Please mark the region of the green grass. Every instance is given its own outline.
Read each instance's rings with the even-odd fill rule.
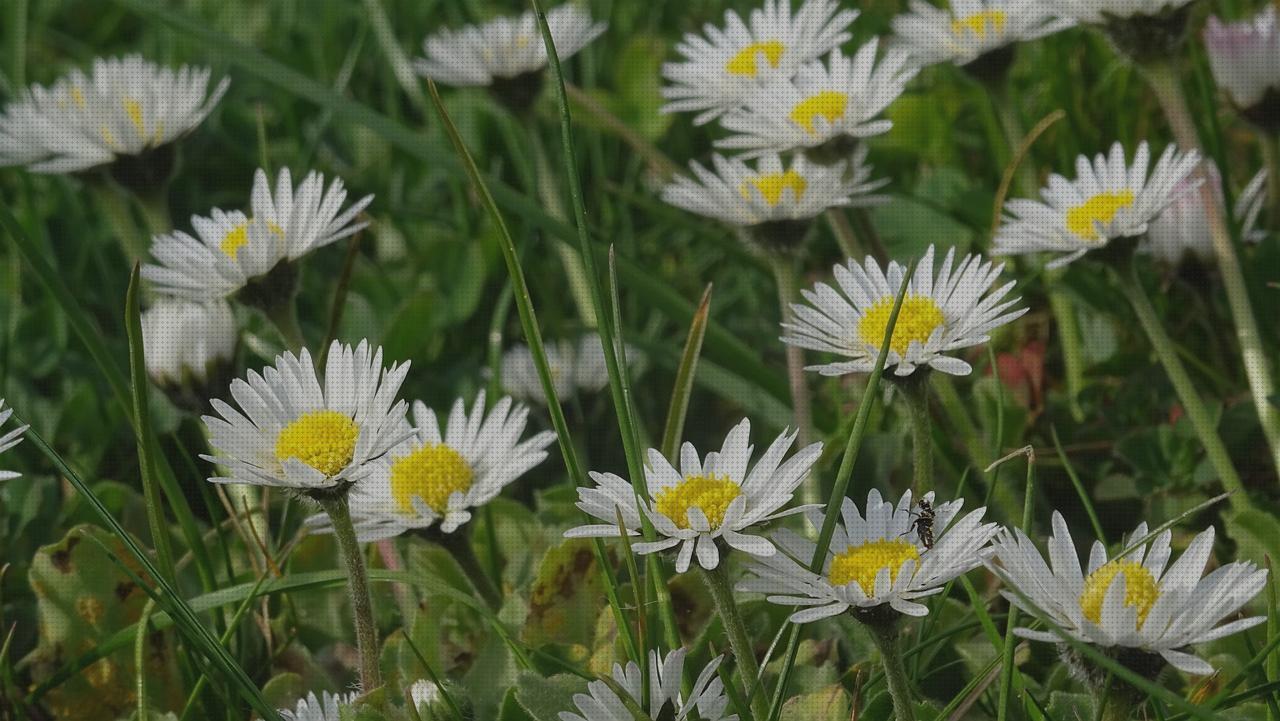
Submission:
[[[675,458],[680,441],[714,449],[738,418],[751,417],[757,450],[794,421],[771,264],[723,227],[662,204],[656,189],[671,167],[706,158],[721,130],[659,113],[659,69],[680,36],[755,2],[589,0],[593,14],[611,23],[603,38],[551,70],[528,119],[515,119],[484,91],[429,87],[406,69],[428,32],[527,8],[516,0],[185,2],[50,0],[1,8],[0,102],[102,56],[136,52],[163,64],[202,64],[232,78],[231,90],[203,126],[182,142],[167,207],[178,229],[213,207],[241,207],[257,166],[342,177],[354,197],[376,194],[359,244],[327,246],[304,260],[298,299],[302,334],[313,353],[334,339],[380,343],[389,359],[414,363],[402,394],[439,410],[490,387],[504,348],[575,337],[594,323],[606,341],[610,386],[531,413],[532,427],[557,433],[551,456],[460,530],[509,599],[498,612],[476,597],[460,565],[438,544],[417,535],[395,540],[399,569],[369,553],[386,691],[394,703],[416,679],[439,676],[449,690],[439,718],[553,721],[590,678],[655,649],[689,646],[692,675],[731,644],[699,576],[610,540],[574,547],[562,532],[584,521],[573,503],[589,471],[611,471],[640,484],[647,447]],[[209,485],[203,424],[145,381],[139,312],[154,299],[127,257],[156,219],[93,173],[66,178],[1,169],[0,182],[0,395],[33,430],[0,464],[24,475],[0,486],[0,718],[124,719],[144,705],[182,720],[267,718],[308,691],[342,691],[356,679],[351,625],[334,543],[301,527],[311,508],[273,492],[260,518],[271,536],[254,540],[244,517]],[[990,498],[989,519],[1045,537],[1051,511],[1061,510],[1077,539],[1119,539],[1143,518],[1154,528],[1172,520],[1175,550],[1209,524],[1219,528],[1215,564],[1280,555],[1280,487],[1253,404],[1222,278],[1212,266],[1169,271],[1140,260],[1135,270],[1224,443],[1242,488],[1222,504],[1219,477],[1120,286],[1125,278],[1088,259],[1056,274],[1020,258],[1006,268],[1030,312],[967,357],[976,371],[939,389],[933,420],[934,488],[942,499],[962,487],[970,508]],[[927,68],[888,112],[896,127],[870,144],[877,177],[890,177],[888,204],[848,216],[856,241],[872,230],[890,258],[909,264],[931,243],[975,253],[989,249],[1002,182],[1023,195],[988,92],[954,67]],[[930,616],[903,628],[903,647],[921,718],[1073,720],[1097,709],[1049,645],[1009,638],[1016,619],[991,573],[978,569],[930,600]],[[1173,136],[1147,83],[1098,33],[1078,28],[1021,47],[1009,78],[1012,115],[1027,129],[1058,112],[1021,161],[1039,179],[1117,141],[1165,146]],[[890,719],[891,708],[876,649],[851,617],[789,627],[784,608],[739,593],[737,609],[763,668],[763,684],[744,695],[741,664],[731,659],[719,671],[743,720]],[[808,374],[816,436],[827,448],[810,481],[829,510],[874,488],[894,497],[913,486],[909,415],[874,374],[833,379]],[[1248,606],[1270,622],[1195,650],[1221,671],[1205,681],[1169,671],[1149,680],[1076,641],[1065,644],[1144,692],[1143,718],[1277,719],[1280,624],[1273,588]],[[1257,137],[1220,99],[1195,36],[1181,60],[1192,118],[1234,195],[1262,164]],[[1280,242],[1275,234],[1240,250],[1246,285],[1272,365],[1280,355],[1280,327],[1273,321]],[[844,260],[838,226],[821,219],[794,258],[806,288]],[[263,316],[241,307],[237,374],[269,365],[282,345]],[[68,542],[101,563],[59,592],[44,574]],[[902,1],[867,0],[849,46],[885,32]],[[1065,298],[1080,329],[1080,368],[1068,371],[1058,308]],[[1262,1],[1202,0],[1192,12],[1195,28],[1209,12],[1239,18]],[[987,469],[989,462],[1029,445],[1034,451],[1034,485],[1012,469]],[[583,285],[571,288],[565,258],[585,266]],[[118,599],[93,595],[109,579],[127,591]],[[90,622],[92,603],[106,604],[107,626]]]

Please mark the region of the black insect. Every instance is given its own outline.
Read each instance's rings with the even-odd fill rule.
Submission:
[[[912,522],[911,530],[916,531],[921,544],[927,549],[932,549],[935,540],[934,533],[935,512],[930,503],[927,499],[921,498],[918,503],[918,509],[911,512],[915,517]]]

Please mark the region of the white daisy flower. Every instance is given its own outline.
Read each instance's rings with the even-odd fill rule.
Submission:
[[[230,79],[224,78],[208,93],[211,69],[184,65],[176,71],[144,60],[139,54],[119,58],[96,58],[89,74],[76,69],[50,86],[33,85],[17,100],[9,104],[0,115],[0,165],[23,165],[35,173],[72,173],[108,163],[125,156],[135,156],[163,146],[191,132],[204,120],[226,91]]]
[[[456,31],[445,29],[423,40],[424,58],[415,59],[415,68],[420,75],[431,78],[437,82],[456,87],[487,86],[540,71],[549,63],[539,23],[532,10],[515,17],[499,17],[479,25],[470,25]],[[547,20],[558,57],[562,60],[567,59],[606,31],[607,23],[593,21],[588,11],[578,3],[571,1],[547,11]]]
[[[1082,569],[1072,537],[1061,514],[1054,511],[1053,534],[1048,543],[1049,564],[1022,530],[1002,531],[994,543],[995,561],[988,564],[1017,593],[1003,592],[1010,602],[1036,616],[1042,613],[1076,639],[1105,648],[1128,648],[1162,656],[1169,664],[1189,674],[1212,675],[1212,665],[1184,650],[1190,645],[1205,643],[1252,627],[1265,621],[1265,617],[1244,618],[1218,626],[1219,622],[1235,614],[1265,587],[1268,572],[1248,563],[1228,563],[1201,577],[1213,550],[1214,528],[1199,533],[1176,562],[1169,566],[1171,532],[1167,530],[1127,555],[1110,559],[1101,541],[1093,544],[1086,569]],[[1060,643],[1059,637],[1050,632],[1019,628],[1014,633],[1033,640]],[[1147,525],[1142,522],[1121,546],[1127,547],[1149,535]]]
[[[1133,18],[1156,17],[1182,8],[1195,0],[1049,0],[1054,10],[1062,16],[1074,19],[1081,23],[1102,24],[1117,19],[1124,20]]]
[[[801,512],[803,508],[780,510],[790,502],[796,490],[822,452],[822,443],[813,443],[781,462],[797,437],[795,432],[783,432],[748,472],[753,450],[750,444],[750,422],[746,418],[730,431],[720,451],[708,453],[702,461],[692,444],[686,443],[681,447],[679,471],[655,449],[649,449],[645,476],[650,501],[639,507],[632,485],[613,473],[590,472],[596,488],[579,488],[578,508],[604,523],[577,527],[566,532],[565,537],[617,537],[620,533],[617,523],[619,510],[630,536],[639,534],[642,512],[649,518],[662,540],[632,545],[636,553],[647,554],[680,546],[675,567],[681,574],[688,570],[696,550],[698,565],[709,570],[717,568],[720,558],[719,540],[740,551],[759,556],[773,555],[776,549],[767,539],[743,532],[777,518]]]
[[[232,382],[230,392],[240,410],[219,399],[210,401],[218,416],[203,416],[215,454],[201,457],[224,468],[228,475],[208,478],[212,482],[278,486],[304,491],[327,491],[362,481],[376,469],[374,462],[411,435],[412,430],[404,420],[408,404],[395,398],[411,364],[407,361],[384,370],[381,350],[362,340],[356,348],[334,341],[328,352],[323,387],[317,376],[309,352],[304,348],[298,357],[289,351],[277,357],[275,365]]]
[[[801,65],[817,59],[850,39],[849,26],[859,15],[858,10],[841,10],[836,0],[805,0],[793,15],[790,0],[766,0],[763,7],[752,10],[746,22],[733,10],[726,11],[724,29],[708,24],[704,27],[704,36],[689,32],[675,48],[685,60],[663,64],[662,74],[671,84],[662,88],[662,96],[668,100],[661,112],[699,112],[693,121],[697,125],[704,124],[741,105],[770,80],[789,79]]]
[[[472,518],[471,510],[492,500],[506,486],[547,458],[546,448],[555,440],[554,432],[541,432],[522,442],[520,438],[527,425],[528,409],[504,397],[486,414],[484,391],[480,392],[468,413],[461,398],[454,403],[443,433],[435,413],[420,401],[413,404],[414,434],[376,462],[367,479],[354,488],[349,498],[351,513],[360,541],[367,542],[393,537],[411,529],[425,529],[439,521],[443,533],[451,533]],[[307,520],[309,525],[330,531],[327,515],[320,514]]]
[[[1212,72],[1218,86],[1224,89],[1234,103],[1246,117],[1265,127],[1273,127],[1280,123],[1280,14],[1274,4],[1267,4],[1256,17],[1238,22],[1227,23],[1212,15],[1208,20],[1204,32],[1204,39]]]
[[[784,528],[772,537],[783,553],[749,562],[748,571],[753,576],[737,584],[740,591],[765,593],[771,603],[802,608],[789,617],[793,623],[807,623],[850,611],[867,610],[886,604],[897,613],[913,616],[928,615],[928,608],[916,600],[940,593],[948,582],[982,564],[987,545],[999,530],[998,523],[982,523],[986,507],[975,509],[956,521],[964,502],[962,498],[933,507],[932,544],[923,543],[917,530],[918,512],[910,490],[894,505],[873,489],[869,493],[864,517],[852,499],[845,498],[820,576],[807,568],[817,548],[813,542]],[[812,509],[805,514],[814,527],[821,528],[826,514]],[[928,492],[921,500],[932,504],[934,495]]]
[[[146,368],[153,381],[160,386],[182,385],[188,381],[200,383],[215,375],[215,369],[228,363],[233,357],[238,340],[238,328],[235,317],[226,301],[218,300],[207,303],[197,303],[163,297],[142,314],[141,320]]]
[[[252,191],[250,216],[238,211],[213,210],[210,217],[192,216],[192,225],[199,239],[180,231],[158,236],[153,240],[151,251],[158,264],[146,264],[142,270],[143,277],[155,284],[160,292],[197,301],[224,298],[234,294],[286,262],[295,261],[310,252],[356,233],[368,225],[368,221],[355,219],[372,201],[373,195],[368,195],[342,210],[347,192],[341,179],[333,179],[326,189],[323,175],[312,170],[295,189],[288,167],[278,173],[274,194],[265,172],[260,169],[256,172]]]
[[[616,663],[613,668],[612,679],[628,696],[626,703],[610,685],[598,680],[588,684],[588,694],[576,694],[573,698],[576,709],[559,713],[560,721],[634,721],[635,717],[627,706],[627,701],[637,706],[652,719],[670,719],[682,721],[695,715],[703,721],[737,721],[738,715],[728,713],[729,701],[722,681],[716,673],[723,657],[712,660],[701,672],[693,684],[687,699],[682,695],[681,688],[686,649],[678,649],[661,658],[656,650],[649,653],[650,683],[648,702],[643,697],[643,679],[640,667],[632,660],[624,667]]]
[[[1175,266],[1190,256],[1204,262],[1214,262],[1216,255],[1212,241],[1204,197],[1197,189],[1203,179],[1192,176],[1183,180],[1174,190],[1175,200],[1151,223],[1137,250],[1150,255],[1166,265]],[[1234,216],[1241,225],[1241,235],[1247,241],[1256,241],[1260,237],[1255,228],[1265,197],[1267,173],[1264,169],[1253,178],[1236,200]],[[1221,175],[1212,161],[1207,161],[1202,167],[1204,179],[1213,190],[1220,209],[1224,203]]]
[[[802,155],[795,158],[785,170],[781,157],[773,153],[761,157],[754,167],[738,158],[726,158],[718,154],[712,156],[713,170],[694,162],[689,165],[695,177],[679,175],[662,191],[662,199],[672,205],[734,226],[747,227],[774,221],[811,219],[831,207],[870,204],[882,199],[869,194],[889,183],[887,179],[870,180],[872,168],[864,163],[869,149],[861,144],[848,162],[824,166],[807,161]]]
[[[602,342],[598,334],[591,332],[583,334],[576,342],[564,339],[543,344],[557,397],[563,400],[576,392],[594,393],[609,385],[608,371]],[[506,351],[502,359],[500,371],[503,391],[515,398],[545,405],[547,401],[543,391],[532,352],[528,346],[521,344]],[[629,345],[626,350],[628,364],[633,375],[642,372],[645,362],[643,355]]]
[[[748,157],[758,157],[771,152],[785,152],[796,149],[816,149],[833,141],[842,149],[856,139],[882,134],[892,128],[892,122],[878,117],[904,90],[906,85],[919,71],[909,63],[909,55],[901,49],[891,49],[877,62],[879,39],[873,39],[859,49],[852,59],[833,49],[825,65],[819,61],[803,65],[793,78],[778,78],[749,98],[743,108],[729,112],[720,122],[733,135],[715,142],[717,147],[746,150]],[[839,158],[847,157],[847,149]]]
[[[988,54],[1014,44],[1041,38],[1072,26],[1075,21],[1057,17],[1043,0],[951,0],[949,9],[940,8],[923,0],[911,0],[908,12],[893,18],[892,27],[899,41],[908,49],[915,61],[923,65],[946,63],[966,65]]]
[[[968,254],[955,265],[955,250],[950,248],[935,276],[933,246],[929,247],[910,281],[890,343],[885,368],[894,368],[897,376],[907,376],[923,365],[954,376],[973,372],[969,363],[946,354],[989,341],[989,332],[1025,314],[1027,308],[1011,309],[1021,298],[1003,300],[1016,284],[1012,281],[991,290],[1004,267]],[[785,343],[807,349],[837,354],[852,359],[806,367],[827,376],[870,372],[874,368],[906,268],[892,260],[884,272],[872,256],[860,266],[850,259],[847,266],[839,265],[832,268],[838,289],[822,282],[800,292],[807,303],[792,304],[792,320],[782,324]]]
[[[318,698],[314,692],[300,700],[294,709],[280,709],[279,713],[283,721],[340,721],[341,710],[353,702],[356,697],[355,693],[341,695],[323,692]]]
[[[21,442],[23,435],[29,426],[24,425],[0,435],[0,453],[7,451]],[[7,422],[13,413],[13,409],[4,407],[4,399],[0,397],[0,426]],[[0,469],[0,482],[14,479],[20,477],[20,473]]]
[[[1197,168],[1201,158],[1196,151],[1181,152],[1174,146],[1167,147],[1148,177],[1150,146],[1144,141],[1139,146],[1131,164],[1126,164],[1123,146],[1115,142],[1108,157],[1098,153],[1092,161],[1081,155],[1077,160],[1077,178],[1073,181],[1056,174],[1050,176],[1048,184],[1041,192],[1043,200],[1013,199],[1006,203],[1004,220],[994,240],[992,252],[996,255],[1060,252],[1068,254],[1047,263],[1048,268],[1060,267],[1074,261],[1090,251],[1103,248],[1112,240],[1139,236],[1147,232],[1150,222],[1182,194],[1193,190],[1194,186],[1182,184]]]

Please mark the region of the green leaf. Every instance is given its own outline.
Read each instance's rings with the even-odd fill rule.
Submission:
[[[574,676],[565,674],[545,678],[527,672],[519,677],[516,687],[516,697],[520,704],[535,721],[559,721],[559,712],[572,711],[575,707],[572,699],[575,694],[586,693],[586,680]]]

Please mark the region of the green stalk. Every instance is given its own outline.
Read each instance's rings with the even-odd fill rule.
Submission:
[[[556,243],[554,248],[562,263],[568,282],[568,287],[578,313],[584,325],[588,327],[597,327],[598,321],[590,286],[595,276],[588,276],[582,258],[576,250],[568,244]],[[556,181],[540,137],[536,132],[531,131],[527,134],[530,140],[529,145],[533,150],[537,177],[536,188],[531,188],[530,192],[536,191],[541,197],[545,206],[554,217],[564,220],[562,201],[556,189]]]
[[[1235,323],[1237,337],[1255,408],[1271,453],[1276,472],[1280,475],[1280,411],[1271,404],[1270,398],[1275,392],[1268,355],[1264,347],[1237,252],[1222,209],[1217,201],[1214,189],[1205,184],[1200,188],[1220,273]],[[1179,145],[1185,150],[1202,150],[1197,130],[1176,70],[1171,61],[1142,65],[1146,77],[1164,111]]]
[[[461,530],[459,529],[452,533],[440,533],[439,544],[446,549],[463,570],[469,581],[489,607],[496,611],[500,609],[502,601],[501,595],[494,581],[480,563],[470,543]]]
[[[1048,282],[1050,306],[1058,332],[1064,366],[1069,408],[1074,419],[1078,422],[1084,420],[1084,412],[1079,403],[1079,397],[1084,385],[1084,364],[1083,343],[1072,299],[1058,283]],[[1034,197],[1038,191],[1035,168],[1019,156],[1025,143],[1030,142],[1006,87],[1001,86],[992,90],[991,95],[1013,162],[1018,162],[1014,177],[1016,190],[1024,197]],[[1051,277],[1060,276],[1064,271],[1051,272]]]
[[[915,721],[915,714],[909,682],[899,645],[898,624],[894,622],[885,624],[865,624],[872,639],[880,652],[886,680],[892,701],[896,721]]]
[[[842,254],[847,258],[854,259],[862,259],[866,254],[860,251],[857,237],[844,208],[831,208],[825,211],[824,216],[832,230]]]
[[[913,453],[913,488],[917,494],[922,494],[933,488],[934,480],[934,467],[932,425],[929,407],[929,393],[928,370],[918,368],[911,377],[901,382],[897,386],[909,410]]]
[[[149,721],[150,717],[147,681],[146,661],[147,655],[146,651],[148,635],[147,630],[150,624],[150,619],[155,607],[154,599],[148,599],[141,613],[137,626],[134,651],[135,671],[136,676],[135,689],[137,700],[137,716],[140,721]]]
[[[583,263],[604,352],[610,383],[611,394],[618,421],[631,482],[639,500],[646,501],[648,496],[640,450],[636,446],[637,437],[633,411],[623,391],[622,374],[626,371],[619,362],[614,328],[605,307],[587,224],[584,197],[578,172],[575,145],[563,71],[540,0],[530,0],[540,25],[557,94],[565,170],[568,179],[580,256]],[[662,587],[657,595],[668,642],[678,642],[673,608],[665,591],[665,583],[655,556],[648,566],[650,573],[655,575],[654,584]],[[657,537],[648,516],[641,513],[642,532],[647,542]]]
[[[330,518],[348,576],[348,585],[360,659],[360,674],[361,692],[366,694],[382,686],[379,662],[379,647],[366,568],[360,544],[351,520],[347,497],[344,493],[335,497],[316,499],[322,509]]]
[[[569,478],[575,484],[582,482],[585,477],[553,380],[531,296],[509,228],[490,190],[445,108],[433,81],[427,81],[429,96],[447,135],[483,205],[494,221],[499,231],[499,248],[506,264],[520,324],[531,351],[564,464]],[[656,589],[665,632],[672,649],[680,644],[672,603],[655,556],[650,555],[649,571]],[[632,630],[623,613],[603,541],[597,538],[593,542],[593,549],[606,578],[605,590],[618,627],[624,634],[631,636]],[[653,534],[652,526],[642,514],[645,534]],[[648,663],[646,658],[635,658],[638,664]],[[629,647],[635,647],[635,638],[629,638]]]
[[[1117,687],[1116,683],[1109,683],[1105,689],[1100,689],[1097,698],[1100,705],[1099,721],[1132,721],[1135,717],[1136,706],[1131,693],[1127,693],[1125,689]]]
[[[147,258],[149,250],[149,240],[144,231],[138,227],[126,195],[120,190],[105,182],[90,182],[88,186],[91,194],[97,202],[97,207],[107,222],[108,230],[119,244],[130,263],[143,261]]]
[[[138,203],[149,233],[153,236],[170,232],[173,228],[170,210],[167,184],[147,194],[138,194],[134,196]]]
[[[823,526],[816,542],[814,555],[808,567],[817,574],[821,572],[834,532],[841,504],[846,496],[853,471],[877,396],[894,331],[905,295],[917,261],[913,260],[906,269],[885,329],[884,338],[861,400],[837,474],[835,484],[826,506]],[[780,714],[796,659],[800,641],[799,626],[793,623],[781,675],[775,687],[768,715],[764,717],[757,717],[757,721],[774,721]]]
[[[1002,666],[999,691],[998,721],[1005,721],[1008,717],[1008,710],[1015,682],[1016,671],[1013,657],[1016,643],[1014,633],[1018,617],[1018,609],[1011,604],[1007,615],[1002,654]],[[1025,531],[1030,529],[1034,509],[1035,453],[1030,445],[1012,455],[1025,454],[1027,463],[1024,502],[1021,528]],[[1001,463],[1009,457],[996,463]]]
[[[1225,490],[1231,493],[1230,500],[1233,509],[1240,511],[1252,507],[1243,485],[1219,434],[1215,422],[1178,355],[1175,345],[1161,324],[1158,316],[1142,286],[1140,278],[1130,262],[1130,272],[1127,278],[1116,271],[1117,285],[1127,297],[1165,370],[1174,389],[1205,450],[1207,455]]]
[[[299,353],[305,346],[305,339],[299,322],[295,298],[291,297],[285,301],[273,304],[269,307],[263,309],[264,313],[278,331],[287,350]]]
[[[754,652],[754,647],[747,632],[740,612],[734,598],[725,563],[721,562],[714,571],[698,567],[710,593],[734,654],[744,692],[744,697],[749,698],[753,716],[757,719],[765,719],[768,709],[765,694],[756,688],[762,681],[759,665]]]
[[[801,449],[811,443],[814,435],[811,394],[805,375],[803,348],[789,344],[784,344],[788,378],[793,408],[793,417],[797,432],[797,444]],[[768,257],[775,277],[779,301],[780,315],[783,322],[790,322],[792,318],[791,304],[799,300],[799,281],[794,259],[781,254],[773,253]],[[809,478],[802,485],[802,504],[812,504],[821,503],[820,486]]]

